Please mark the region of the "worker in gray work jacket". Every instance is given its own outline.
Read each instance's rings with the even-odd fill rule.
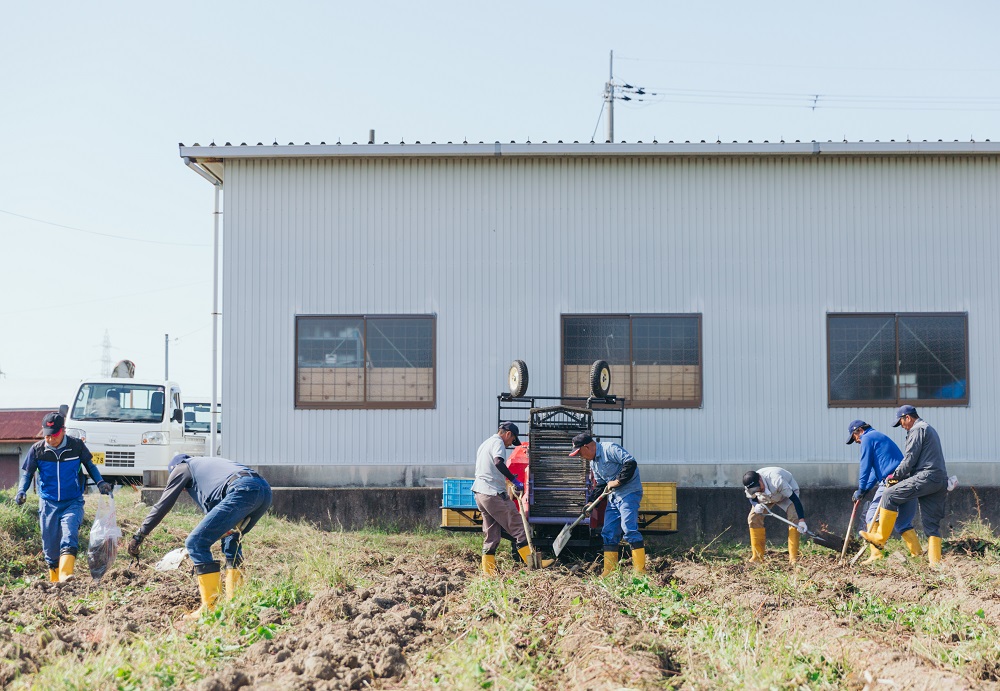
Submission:
[[[755,471],[748,471],[743,478],[746,497],[750,500],[751,508],[748,518],[752,553],[750,562],[760,562],[764,560],[766,538],[764,520],[766,513],[771,512],[776,508],[782,509],[790,522],[797,523],[797,527],[788,527],[788,550],[790,563],[795,564],[799,556],[799,543],[800,535],[808,530],[805,520],[805,513],[799,497],[799,486],[789,471],[779,467],[766,467]]]
[[[167,514],[184,490],[207,515],[189,535],[185,544],[197,575],[202,606],[184,618],[195,619],[214,608],[221,593],[221,567],[212,555],[211,546],[221,539],[227,566],[225,583],[227,600],[243,580],[242,536],[249,532],[271,506],[272,494],[269,484],[256,472],[234,461],[219,457],[194,457],[178,453],[168,465],[168,480],[159,501],[149,511],[139,530],[130,541],[128,553],[137,559],[142,542]]]
[[[893,530],[901,507],[914,498],[918,498],[924,531],[928,538],[928,558],[931,565],[937,565],[941,559],[941,541],[940,524],[944,517],[947,493],[948,476],[940,440],[936,431],[922,419],[913,405],[903,405],[897,409],[895,427],[902,426],[906,433],[905,447],[902,460],[894,472],[886,480],[887,489],[883,494],[879,510],[879,524],[873,531],[860,531],[861,536],[871,544],[880,549],[884,546]]]

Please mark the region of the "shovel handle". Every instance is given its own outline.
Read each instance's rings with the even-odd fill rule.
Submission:
[[[847,530],[841,554],[841,560],[845,560],[855,519],[860,501],[860,500],[855,501]]]

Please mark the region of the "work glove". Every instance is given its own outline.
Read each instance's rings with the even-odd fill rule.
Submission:
[[[807,525],[804,519],[798,521],[797,529],[800,534],[805,534],[807,531]]]
[[[766,508],[762,503],[754,504],[752,509],[754,513],[759,514],[757,515],[762,515],[766,513]]]
[[[26,494],[23,492],[17,492],[15,499],[15,503],[19,506],[23,505],[26,501]]]
[[[886,478],[885,483],[888,487],[896,484],[901,480],[893,475],[891,475]]]
[[[852,501],[855,502],[859,502],[863,496],[865,492],[859,489],[854,492],[854,493],[852,497]]]
[[[139,559],[140,547],[145,538],[145,536],[140,533],[136,533],[131,539],[128,546],[127,551],[129,555],[137,559]]]
[[[101,494],[107,495],[111,494],[113,489],[113,485],[107,481],[103,481],[98,483],[97,487]]]
[[[518,494],[522,494],[524,490],[524,484],[518,480],[512,480],[512,485]]]

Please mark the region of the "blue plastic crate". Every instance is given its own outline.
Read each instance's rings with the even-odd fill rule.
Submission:
[[[476,508],[476,502],[472,491],[473,479],[461,478],[444,478],[443,483],[442,508]]]

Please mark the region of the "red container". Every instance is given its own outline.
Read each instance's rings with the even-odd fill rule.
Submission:
[[[529,461],[528,448],[527,443],[522,442],[522,445],[514,448],[507,461],[507,466],[512,473],[519,481],[523,483],[528,491],[530,505],[530,488],[527,481]],[[526,510],[530,510],[528,506],[524,506]]]

